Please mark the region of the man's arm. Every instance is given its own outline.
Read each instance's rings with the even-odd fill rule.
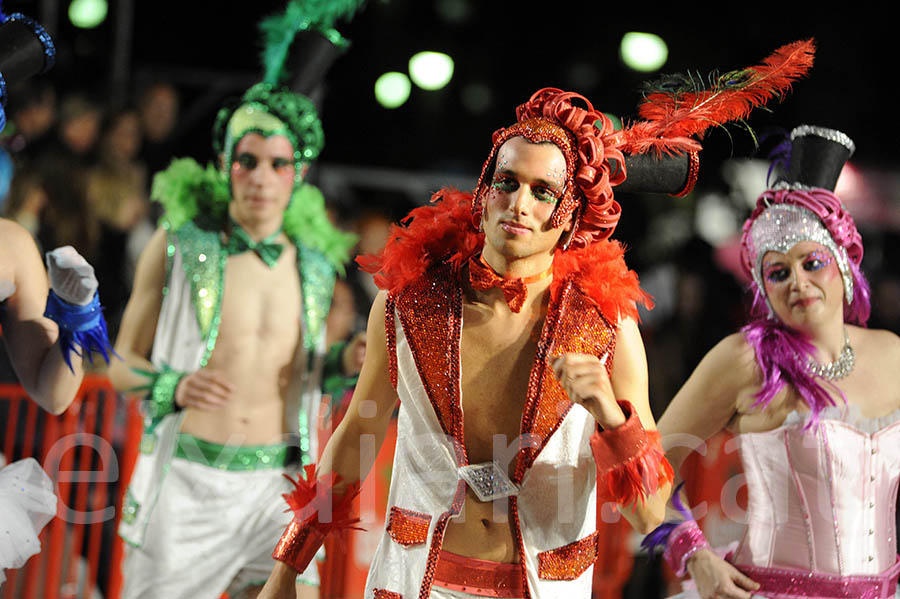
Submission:
[[[386,434],[397,400],[397,396],[390,379],[385,327],[386,294],[382,291],[377,295],[370,312],[366,336],[366,353],[359,379],[346,414],[327,444],[316,472],[318,478],[333,472],[341,478],[335,489],[336,496],[351,484],[365,478],[372,466]],[[275,567],[258,599],[272,599],[293,598],[296,570],[282,561],[276,561]]]
[[[72,371],[65,362],[63,352],[59,346],[59,330],[57,324],[43,316],[49,290],[48,278],[37,248],[30,234],[20,226],[10,221],[0,219],[0,237],[5,247],[0,251],[3,260],[12,266],[15,291],[7,302],[6,315],[3,320],[3,336],[12,365],[21,384],[28,394],[44,409],[54,414],[61,414],[73,400],[83,378],[82,360],[72,360]]]
[[[114,349],[123,360],[117,360],[110,366],[108,374],[115,388],[120,391],[125,391],[139,387],[147,383],[147,378],[133,371],[134,368],[147,371],[156,370],[148,359],[152,346],[161,306],[163,295],[162,291],[166,281],[166,232],[159,228],[154,234],[141,254],[136,268],[132,292],[122,317]]]
[[[372,466],[386,434],[398,398],[390,379],[385,326],[386,292],[379,292],[370,311],[366,335],[366,351],[362,369],[347,412],[326,446],[317,469],[318,474],[336,473],[347,484],[364,479]]]
[[[617,328],[615,356],[607,356],[602,360],[596,356],[584,354],[565,354],[554,363],[554,369],[570,400],[583,406],[594,418],[602,430],[594,434],[591,443],[604,477],[627,467],[656,469],[658,471],[639,473],[649,481],[666,480],[670,478],[655,431],[656,426],[649,406],[647,366],[643,343],[636,322],[631,319],[622,319]],[[671,491],[669,482],[628,494],[636,499],[615,499],[628,501],[628,505],[622,505],[620,511],[636,530],[647,533],[661,523],[665,515],[665,506]],[[627,400],[635,411],[629,419],[617,400]],[[608,377],[605,364],[607,359],[613,359],[612,371]]]
[[[656,430],[656,425],[649,403],[648,380],[648,370],[645,350],[637,323],[631,318],[620,320],[617,333],[615,357],[611,374],[611,381],[616,399],[626,399],[633,405],[645,431]],[[662,523],[665,516],[666,504],[671,493],[671,484],[663,485],[653,494],[628,506],[621,506],[620,512],[637,531],[646,534]]]

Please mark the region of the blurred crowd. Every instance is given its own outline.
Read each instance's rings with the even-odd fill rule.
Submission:
[[[134,90],[132,102],[114,110],[86,90],[58,90],[50,78],[35,78],[9,91],[8,124],[0,139],[0,215],[16,221],[32,233],[42,250],[73,244],[95,267],[113,340],[131,288],[137,258],[155,228],[160,209],[149,201],[152,177],[174,158],[187,153],[184,136],[179,137],[183,102],[176,84],[152,79]],[[646,287],[656,298],[657,308],[646,317],[642,327],[650,366],[651,400],[657,415],[715,341],[738,329],[745,320],[746,308],[740,275],[717,260],[717,249],[692,232],[659,251],[647,252],[654,222],[670,219],[672,214],[637,198],[628,198],[628,214],[617,235],[629,246],[628,263],[639,272]],[[863,266],[874,288],[872,326],[900,332],[900,246],[896,232],[860,225],[868,251]],[[356,254],[377,252],[387,238],[389,226],[409,208],[367,198],[327,198],[334,223],[360,236]],[[376,291],[372,278],[350,263],[346,277],[338,282],[328,329],[330,343],[348,339],[365,328],[368,309]],[[628,222],[648,223],[640,230],[629,230]]]
[[[190,149],[179,143],[179,119],[183,106],[178,88],[170,82],[152,81],[136,90],[132,104],[112,110],[88,91],[72,90],[63,93],[46,77],[25,82],[9,92],[8,123],[0,138],[0,215],[24,226],[34,237],[43,252],[62,245],[73,245],[95,267],[111,339],[115,339],[116,331],[131,290],[137,259],[155,228],[161,209],[150,201],[153,175]],[[346,278],[338,282],[329,330],[330,342],[346,339],[364,328],[368,307],[376,291],[372,278],[351,265]],[[392,217],[389,212],[370,208],[356,215],[332,206],[329,212],[341,228],[360,234],[359,254],[377,251],[384,243]]]

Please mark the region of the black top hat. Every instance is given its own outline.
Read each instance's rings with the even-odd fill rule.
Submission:
[[[55,48],[49,35],[39,23],[19,13],[13,13],[7,17],[0,12],[0,132],[5,125],[6,117],[2,108],[6,102],[8,87],[47,70],[53,65],[55,58]]]
[[[788,186],[816,187],[833,191],[843,166],[852,155],[856,146],[849,136],[837,130],[809,125],[801,125],[791,131],[791,149],[787,172],[784,179]]]
[[[658,155],[652,154],[643,154],[625,155],[625,163],[627,174],[627,179],[614,190],[624,192],[641,192],[664,193],[680,197],[690,192],[696,182],[697,170],[699,166],[699,157],[697,153],[686,153],[671,155]]]

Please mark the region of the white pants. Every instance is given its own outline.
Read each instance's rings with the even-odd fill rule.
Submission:
[[[217,599],[225,590],[233,597],[246,588],[265,584],[274,564],[271,554],[291,517],[280,494],[291,491],[291,484],[282,476],[283,470],[226,471],[176,457],[172,461],[147,527],[146,537],[141,547],[127,547],[123,570],[124,584],[122,599]],[[303,582],[319,585],[315,560],[303,575]]]

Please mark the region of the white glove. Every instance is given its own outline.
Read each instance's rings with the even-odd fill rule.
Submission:
[[[16,290],[16,286],[14,282],[10,280],[4,280],[0,279],[0,302],[1,302],[12,296]]]
[[[71,246],[62,246],[46,254],[49,275],[52,289],[59,297],[70,304],[81,305],[87,305],[92,299],[98,288],[98,283],[92,266]]]

